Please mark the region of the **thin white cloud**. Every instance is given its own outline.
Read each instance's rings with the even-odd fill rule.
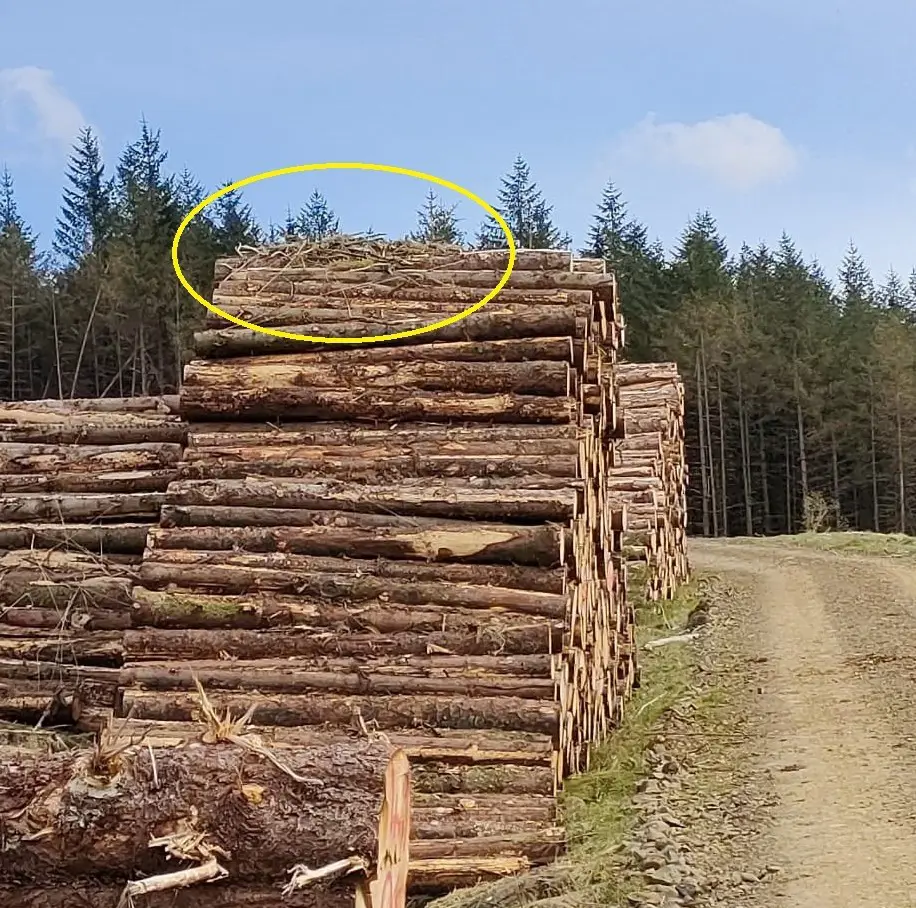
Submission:
[[[794,172],[799,167],[800,155],[779,128],[745,113],[722,116],[694,123],[672,122],[658,123],[652,114],[622,135],[622,151],[653,160],[657,165],[684,167],[707,175],[731,188],[746,189],[780,181]]]
[[[29,144],[43,147],[68,148],[81,128],[86,125],[86,120],[78,106],[55,83],[53,73],[49,70],[31,66],[0,69],[0,125],[6,131],[17,134]]]

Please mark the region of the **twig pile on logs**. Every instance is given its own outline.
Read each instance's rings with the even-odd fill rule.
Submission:
[[[135,595],[132,629],[125,634],[122,713],[151,735],[181,739],[198,716],[197,678],[220,708],[254,709],[253,723],[278,727],[274,737],[289,744],[313,734],[350,735],[379,730],[407,747],[416,769],[415,859],[443,862],[442,881],[466,881],[551,860],[563,839],[555,819],[555,790],[565,775],[587,767],[590,748],[617,722],[633,679],[633,619],[626,601],[621,547],[624,514],[610,505],[605,478],[617,413],[607,382],[621,334],[614,281],[599,262],[576,260],[567,252],[521,251],[506,290],[493,302],[452,327],[382,345],[311,345],[216,322],[195,338],[201,358],[187,366],[180,405],[191,425],[181,478],[169,486],[160,527],[151,533]],[[477,302],[499,279],[508,254],[401,245],[341,242],[328,248],[342,262],[313,261],[316,250],[284,247],[225,265],[213,302],[232,315],[289,332],[354,337],[406,330],[446,318]]]
[[[616,442],[610,482],[615,494],[627,504],[628,523],[625,544],[628,557],[645,563],[645,595],[648,600],[671,598],[679,586],[690,578],[686,550],[686,493],[687,473],[684,444],[684,388],[675,363],[617,363],[615,375],[624,436]]]
[[[115,706],[120,660],[121,629],[130,625],[131,596],[149,530],[157,521],[166,486],[177,474],[185,428],[177,414],[178,398],[115,398],[95,400],[37,401],[0,404],[0,719],[52,725],[72,720],[80,705],[107,709]]]

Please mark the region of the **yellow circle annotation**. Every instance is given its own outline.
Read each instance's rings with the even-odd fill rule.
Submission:
[[[239,180],[216,191],[199,203],[185,216],[174,236],[171,250],[172,264],[180,282],[192,297],[212,312],[239,326],[280,338],[330,344],[356,344],[389,341],[420,335],[457,323],[480,309],[495,298],[505,286],[515,265],[517,248],[509,226],[496,209],[471,191],[452,182],[427,173],[390,165],[356,162],[328,162],[292,166],[268,171]],[[292,333],[256,325],[228,314],[206,299],[189,283],[180,266],[178,255],[180,238],[193,219],[208,206],[226,194],[256,182],[283,175],[312,171],[349,169],[399,174],[434,183],[457,192],[481,207],[495,220],[506,236],[509,254],[508,264],[498,283],[483,299],[457,314],[427,326],[389,334],[355,338],[333,338]]]

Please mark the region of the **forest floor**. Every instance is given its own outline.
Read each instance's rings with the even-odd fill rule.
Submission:
[[[456,893],[437,904],[470,908],[583,908],[693,905],[699,908],[905,908],[916,905],[916,546],[872,534],[829,534],[830,539],[698,540],[691,543],[691,560],[698,579],[661,615],[644,610],[642,641],[675,635],[702,622],[697,637],[641,653],[642,679],[624,726],[597,757],[590,773],[568,783],[564,800],[571,840],[567,862],[472,893]]]

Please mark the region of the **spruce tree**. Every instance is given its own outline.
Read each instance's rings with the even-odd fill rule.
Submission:
[[[87,255],[101,251],[110,236],[112,225],[112,185],[105,178],[104,166],[97,140],[90,127],[86,127],[79,134],[69,161],[67,175],[68,186],[64,188],[62,210],[57,222],[53,247],[66,268],[75,269]]]
[[[608,181],[589,230],[587,244],[581,251],[582,256],[601,258],[611,263],[618,262],[621,258],[630,224],[627,218],[627,207],[620,192],[612,181]]]
[[[520,156],[515,159],[512,170],[503,178],[496,209],[509,226],[517,247],[532,249],[569,248],[571,239],[554,225],[551,218],[552,206],[548,205],[536,183],[531,180],[529,165]],[[507,248],[508,244],[504,232],[494,218],[488,217],[477,235],[478,248]]]
[[[417,230],[410,234],[410,238],[418,242],[433,243],[461,244],[465,241],[463,233],[458,226],[458,219],[455,214],[457,204],[450,207],[444,205],[434,191],[430,189],[423,206],[418,210],[418,223]]]
[[[249,205],[243,202],[240,190],[234,190],[218,198],[213,204],[214,235],[218,251],[222,254],[232,254],[239,245],[257,245],[261,240],[261,232],[255,220]]]
[[[294,222],[294,230],[296,236],[313,242],[322,240],[339,232],[339,220],[324,197],[316,188]]]

